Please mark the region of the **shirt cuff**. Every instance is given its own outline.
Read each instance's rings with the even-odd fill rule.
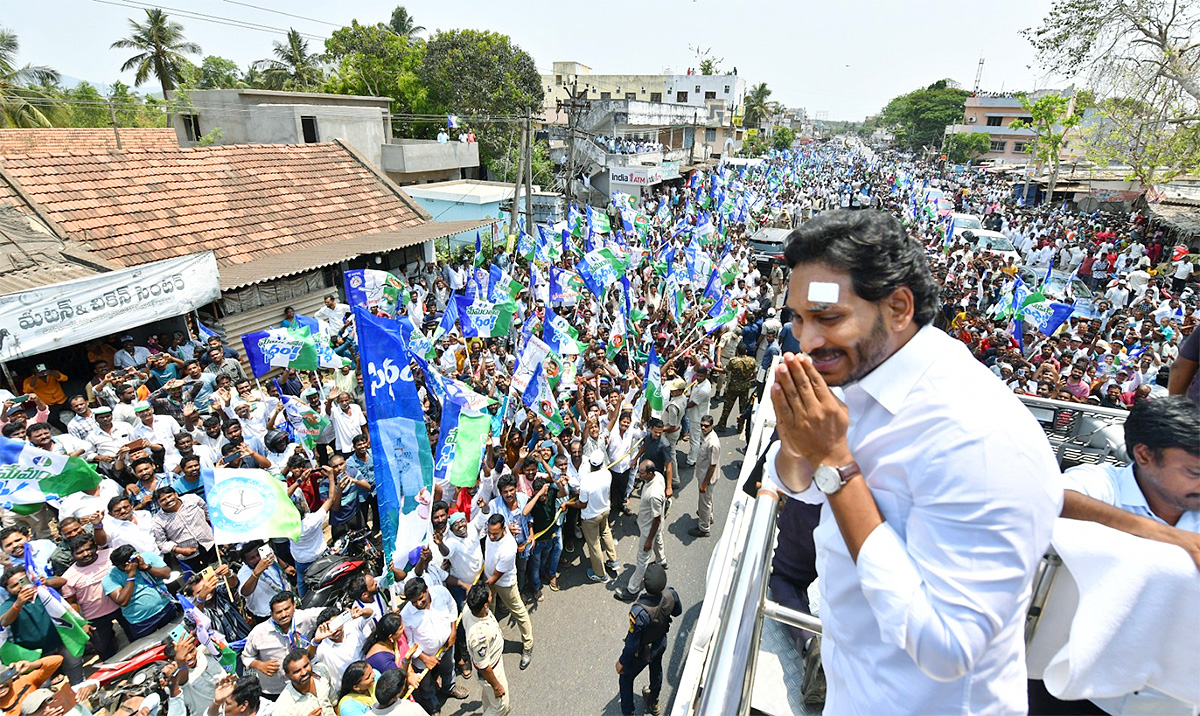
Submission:
[[[856,565],[863,593],[871,607],[879,628],[881,639],[901,649],[907,649],[907,630],[912,610],[925,601],[915,597],[921,588],[921,578],[907,552],[905,543],[885,521],[870,533],[859,550]]]
[[[825,494],[818,489],[814,481],[809,484],[808,488],[800,492],[795,492],[785,487],[778,475],[776,460],[781,448],[781,443],[777,440],[768,449],[765,460],[764,481],[764,487],[772,488],[789,497],[808,504],[822,505],[827,501]]]

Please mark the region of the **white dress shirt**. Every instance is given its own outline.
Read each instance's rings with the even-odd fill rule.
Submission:
[[[135,510],[133,516],[138,522],[120,520],[110,515],[105,516],[102,523],[109,540],[107,546],[112,549],[128,544],[134,546],[138,553],[146,552],[161,553],[153,534],[153,522],[151,514],[147,511],[141,510]]]
[[[410,643],[416,643],[426,656],[435,656],[440,648],[450,640],[454,632],[454,623],[458,616],[458,610],[454,598],[445,587],[438,585],[429,585],[428,590],[430,601],[428,608],[419,609],[409,602],[402,610],[401,617]]]
[[[1063,505],[1058,466],[1041,429],[1026,408],[970,354],[964,345],[929,325],[875,370],[843,391],[850,418],[848,445],[885,520],[863,543],[856,563],[851,557],[827,502],[814,536],[822,602],[823,662],[827,679],[826,714],[917,713],[1009,714],[1027,711],[1024,624],[1034,571],[1049,545],[1053,524]],[[825,495],[812,485],[796,498],[812,503],[825,503]],[[768,459],[768,473],[774,481],[777,444]]]
[[[450,549],[450,576],[472,585],[480,573],[484,562],[483,551],[480,545],[480,532],[488,516],[476,507],[472,519],[467,522],[466,535],[460,538],[448,527],[444,539],[445,543]]]

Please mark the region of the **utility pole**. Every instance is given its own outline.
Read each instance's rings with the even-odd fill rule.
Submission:
[[[533,138],[531,109],[527,107],[525,123],[525,135],[526,139],[525,148],[525,183],[526,187],[525,200],[525,211],[526,227],[529,232],[533,232],[532,183]]]
[[[566,110],[568,117],[568,147],[566,193],[568,204],[574,199],[573,183],[574,179],[574,155],[576,126],[579,111],[587,107],[586,88],[581,94],[578,90],[578,77],[574,76],[571,87],[566,90],[570,99],[566,101],[560,100],[556,101],[556,111],[560,112]]]
[[[118,127],[118,123],[116,117],[114,108],[111,99],[107,101],[111,122],[115,137],[118,152],[122,150],[122,145]]]
[[[519,157],[514,185],[514,194],[511,201],[510,208],[510,215],[509,234],[515,234],[519,231],[517,222],[520,191],[524,180],[526,156],[526,150],[528,138],[527,133],[527,125],[522,124],[521,129],[521,139],[519,153]]]
[[[697,140],[696,133],[698,114],[698,110],[694,113],[692,129],[693,129],[692,141],[689,156],[689,164],[695,164],[695,149]]]

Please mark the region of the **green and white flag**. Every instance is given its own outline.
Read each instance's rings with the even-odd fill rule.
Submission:
[[[564,430],[565,426],[558,404],[542,366],[538,366],[534,370],[526,390],[522,394],[523,402],[539,416],[553,435],[558,435]]]
[[[664,405],[660,366],[654,345],[651,343],[647,359],[645,379],[646,399],[652,410],[662,411]]]
[[[733,257],[727,254],[721,261],[719,265],[719,269],[722,285],[727,287],[734,282],[738,275],[738,267],[736,262]]]
[[[298,510],[287,494],[285,482],[276,475],[260,469],[213,469],[203,468],[201,472],[215,543],[220,544],[232,544],[261,539],[280,538],[298,540],[301,533],[301,520]]]
[[[709,334],[713,332],[720,326],[731,322],[736,318],[737,312],[731,301],[727,301],[722,312],[714,317],[700,322],[701,327]]]
[[[38,505],[73,493],[95,488],[100,482],[101,477],[92,466],[80,457],[70,457],[45,451],[21,441],[0,437],[0,505],[10,510],[13,505]]]
[[[477,482],[484,449],[489,435],[492,415],[486,412],[470,415],[464,408],[459,416],[455,434],[446,438],[447,443],[453,441],[455,447],[454,458],[450,463],[447,475],[452,485],[463,487],[473,487]]]
[[[499,302],[490,302],[477,297],[473,299],[463,296],[454,296],[464,337],[502,337],[507,335],[516,305],[510,300]]]

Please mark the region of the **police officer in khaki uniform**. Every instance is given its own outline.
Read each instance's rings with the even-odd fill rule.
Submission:
[[[675,590],[667,586],[666,571],[656,562],[647,567],[644,582],[645,591],[632,606],[629,615],[629,627],[622,652],[616,663],[619,680],[621,711],[624,716],[634,715],[633,683],[642,670],[649,666],[650,684],[641,691],[646,704],[646,713],[656,716],[660,713],[658,701],[662,685],[663,673],[662,661],[666,648],[667,637],[673,618],[681,615],[682,609],[679,597]]]

